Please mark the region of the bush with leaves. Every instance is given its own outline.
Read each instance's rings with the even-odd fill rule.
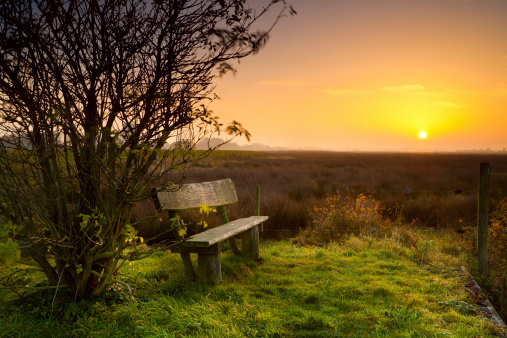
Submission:
[[[505,276],[507,273],[507,198],[502,199],[496,209],[492,214],[489,226],[488,253],[488,259],[493,277]]]
[[[193,145],[208,134],[224,130],[233,135],[250,135],[237,121],[224,127],[208,107],[214,96],[213,79],[233,69],[230,61],[258,52],[267,41],[269,32],[281,16],[294,11],[284,0],[270,0],[256,10],[244,0],[152,0],[3,0],[0,5],[0,213],[0,255],[6,263],[16,260],[21,249],[25,263],[34,265],[43,270],[51,285],[69,289],[76,296],[102,294],[114,281],[116,273],[122,261],[142,258],[150,252],[136,252],[135,245],[141,241],[136,232],[136,223],[131,220],[133,203],[149,197],[148,187],[170,171],[184,172],[187,165],[210,152],[192,153]],[[279,11],[266,31],[255,31],[256,24],[272,10]],[[168,150],[161,149],[167,142],[174,145]],[[167,189],[176,187],[168,184]]]
[[[327,195],[325,206],[315,206],[310,214],[311,220],[311,224],[298,234],[297,240],[307,244],[314,244],[319,245],[340,240],[346,236],[351,235],[357,235],[377,236],[396,225],[400,225],[402,221],[401,217],[401,213],[382,210],[380,202],[374,199],[372,194],[359,193],[358,195],[346,196],[342,196],[339,191],[333,195]],[[384,217],[387,213],[391,218]]]
[[[488,294],[488,296],[497,309],[499,309],[503,279],[507,274],[507,198],[503,198],[490,213],[489,217],[488,232],[488,244],[487,248],[488,258],[488,277],[478,276],[478,280],[481,285]],[[477,271],[477,226],[468,226],[464,228],[464,243],[469,254],[469,259],[471,263],[470,267],[472,271]]]

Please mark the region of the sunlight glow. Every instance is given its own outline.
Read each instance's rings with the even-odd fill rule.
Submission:
[[[256,143],[297,149],[387,151],[447,151],[483,149],[501,150],[507,147],[505,101],[507,94],[507,44],[503,43],[506,24],[507,1],[486,0],[482,1],[347,1],[325,0],[315,1],[293,0],[298,11],[308,13],[282,21],[272,35],[282,43],[273,42],[257,56],[241,63],[237,77],[229,76],[220,79],[217,94],[223,99],[214,101],[213,108],[224,121],[238,120],[251,132]],[[419,13],[425,17],[415,20],[408,13]],[[365,3],[372,6],[365,12]],[[475,32],[467,36],[463,31]],[[333,44],[326,43],[332,38]],[[482,28],[476,29],[478,22]]]

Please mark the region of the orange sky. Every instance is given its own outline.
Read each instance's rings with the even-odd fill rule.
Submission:
[[[217,81],[216,93],[222,98],[212,104],[211,109],[224,121],[238,120],[253,134],[252,142],[298,149],[444,151],[482,149],[502,150],[507,147],[507,0],[292,0],[298,15],[282,19],[276,27],[266,48],[257,55],[243,59],[237,67],[237,76],[229,75]],[[422,129],[429,134],[425,140],[418,139],[417,135]]]

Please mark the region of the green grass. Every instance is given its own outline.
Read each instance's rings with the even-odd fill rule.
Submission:
[[[421,265],[420,256],[411,249],[391,239],[373,240],[353,237],[341,245],[333,244],[325,248],[295,246],[286,241],[261,243],[262,262],[253,262],[226,252],[222,255],[223,282],[215,287],[184,280],[179,254],[158,253],[150,258],[127,266],[123,270],[122,280],[132,285],[132,296],[127,292],[125,284],[117,284],[117,290],[100,298],[74,303],[48,292],[14,303],[6,303],[0,308],[1,337],[95,336],[123,337],[128,336],[151,337],[360,337],[487,337],[498,330],[487,319],[476,314],[477,309],[468,298],[464,285],[465,281],[454,268],[445,266],[446,256],[442,253],[438,264]]]

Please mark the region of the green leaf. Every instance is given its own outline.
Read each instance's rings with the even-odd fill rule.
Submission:
[[[19,246],[17,242],[12,241],[12,239],[7,239],[7,241],[3,243],[0,243],[0,262],[3,262],[6,266],[12,265],[18,260],[20,259],[21,255],[21,251],[19,250]]]

